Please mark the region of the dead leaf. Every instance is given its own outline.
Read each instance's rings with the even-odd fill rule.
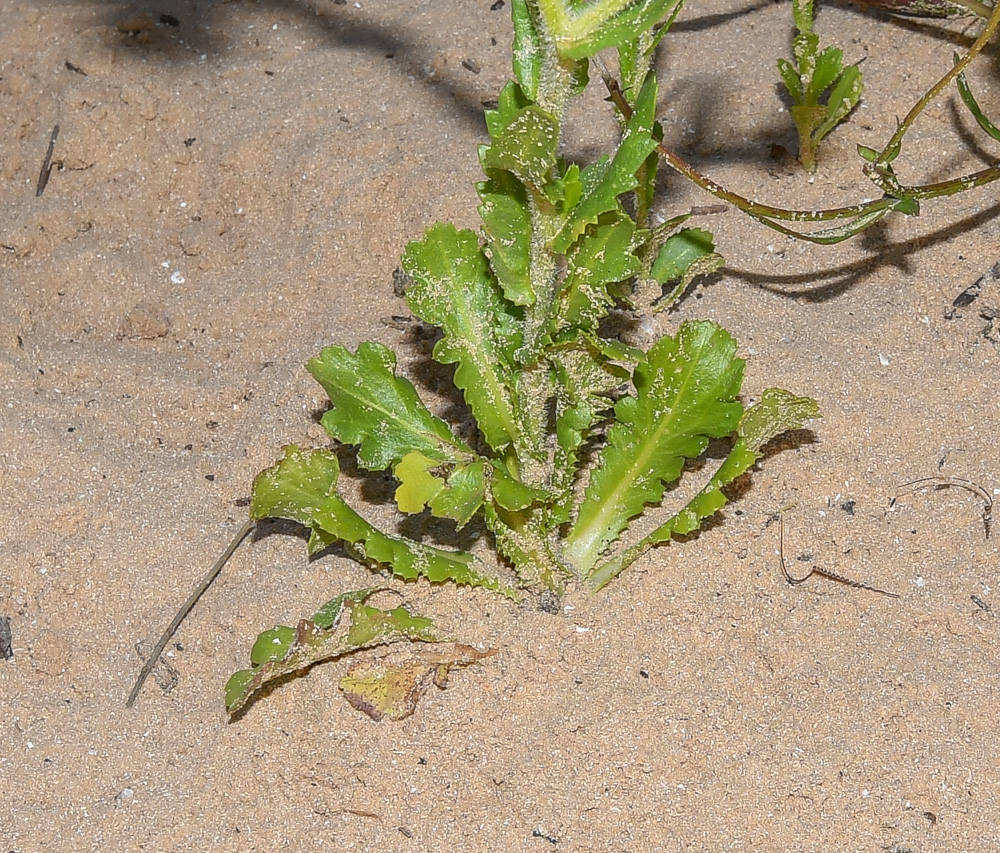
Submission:
[[[421,697],[434,685],[441,689],[446,688],[449,671],[452,667],[469,665],[496,653],[496,649],[481,653],[471,646],[451,643],[449,647],[419,647],[396,651],[377,659],[355,663],[340,681],[339,686],[350,704],[376,721],[384,719],[401,720],[411,715]]]

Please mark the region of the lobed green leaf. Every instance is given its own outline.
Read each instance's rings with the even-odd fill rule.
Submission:
[[[814,18],[813,0],[793,0],[793,16],[797,30],[801,33],[808,33],[812,31]]]
[[[572,505],[572,490],[578,476],[578,452],[599,417],[612,407],[612,394],[629,379],[631,368],[644,354],[619,342],[581,333],[576,333],[561,340],[552,354],[552,362],[560,389],[556,402],[555,423],[556,445],[553,461],[552,488],[557,497],[552,503],[551,516],[555,524],[562,524],[570,520]]]
[[[671,236],[665,241],[652,265],[650,275],[660,285],[684,276],[690,267],[696,260],[713,254],[715,249],[713,236],[710,232],[697,228],[686,228]]]
[[[386,534],[374,527],[337,495],[333,495],[314,514],[314,524],[330,537],[348,543],[356,555],[373,566],[388,568],[399,578],[407,580],[423,577],[432,582],[452,582],[496,590],[508,595],[513,594],[500,580],[481,571],[479,561],[469,552],[445,550],[403,537]]]
[[[839,124],[852,111],[859,101],[863,88],[862,79],[860,69],[855,66],[851,66],[844,71],[841,77],[837,80],[828,100],[825,118],[813,134],[817,141],[823,138]]]
[[[747,409],[739,425],[738,435],[750,452],[759,453],[766,444],[778,436],[791,430],[801,429],[807,421],[820,417],[819,406],[813,398],[796,396],[782,389],[771,388],[764,391],[759,402]]]
[[[502,134],[504,128],[508,126],[519,113],[533,102],[516,82],[511,81],[506,84],[498,96],[496,108],[483,112],[488,131],[491,137],[497,137]],[[480,146],[480,157],[484,156],[482,151],[489,146]]]
[[[512,16],[514,31],[514,39],[512,48],[514,72],[518,82],[523,90],[531,100],[536,100],[545,56],[544,45],[533,14],[531,5],[525,0],[511,0]]]
[[[569,2],[566,7],[569,13],[548,22],[550,31],[562,56],[578,59],[589,57],[606,48],[619,46],[633,39],[638,32],[649,30],[665,17],[678,0],[635,0],[612,2],[599,2],[587,3]]]
[[[659,284],[677,280],[677,284],[657,302],[657,309],[664,310],[680,297],[696,277],[713,273],[723,266],[725,260],[714,251],[714,241],[711,233],[698,228],[688,228],[670,236],[661,247],[651,267],[650,277]]]
[[[541,504],[552,498],[550,494],[542,489],[530,487],[512,475],[500,460],[491,460],[492,470],[490,480],[490,493],[493,500],[499,507],[511,511],[519,511],[527,508],[534,504]]]
[[[250,511],[250,519],[257,520],[274,517],[289,519],[311,527],[314,513],[333,493],[340,471],[338,459],[332,452],[323,449],[303,450],[293,444],[283,447],[283,458],[275,465],[258,474],[253,483]]]
[[[284,459],[255,478],[251,503],[251,518],[279,517],[292,519],[310,528],[309,551],[314,553],[338,541],[349,544],[352,554],[368,564],[388,568],[403,580],[423,577],[433,582],[451,581],[498,590],[511,594],[500,580],[481,571],[479,562],[470,553],[440,549],[402,537],[392,536],[381,532],[350,507],[335,490],[339,467],[336,456],[330,451],[323,449],[304,451],[295,446],[287,446]],[[460,476],[450,494],[436,497],[433,504],[443,516],[448,511],[447,517],[461,516],[475,500],[477,468],[475,464],[464,463],[466,481]],[[459,508],[466,501],[465,510]]]
[[[801,79],[798,71],[792,63],[785,59],[779,58],[777,62],[779,73],[790,96],[793,102],[797,104],[802,102],[804,98]]]
[[[817,100],[825,90],[834,84],[840,76],[844,69],[842,64],[843,52],[837,47],[828,47],[818,55],[811,83],[811,87],[816,96]]]
[[[819,416],[818,406],[813,399],[795,396],[784,390],[771,388],[765,391],[759,403],[746,410],[738,426],[738,438],[729,454],[710,480],[684,508],[637,543],[594,569],[587,577],[587,582],[596,592],[651,547],[667,542],[676,535],[686,535],[699,529],[703,521],[723,508],[728,500],[723,489],[750,469],[762,456],[761,450],[769,441],[787,431],[801,428],[809,420]]]
[[[637,395],[623,397],[615,406],[616,417],[578,513],[565,540],[564,555],[582,573],[589,572],[606,546],[617,538],[631,519],[642,512],[646,505],[660,501],[666,484],[678,479],[685,460],[699,457],[711,439],[725,436],[736,428],[743,410],[737,399],[742,380],[744,361],[735,358],[736,344],[726,331],[711,322],[685,322],[675,337],[667,336],[656,343],[632,374]]]
[[[640,261],[636,254],[637,242],[636,228],[632,219],[623,213],[611,212],[599,217],[598,222],[586,228],[583,237],[575,243],[567,257],[567,274],[560,293],[559,328],[577,328],[595,330],[614,302],[614,295],[609,289],[609,285],[625,281],[639,272]]]
[[[417,450],[435,458],[459,460],[471,454],[471,450],[456,438],[447,424],[430,413],[409,381],[395,374],[396,360],[392,351],[378,343],[363,342],[354,354],[342,346],[331,346],[323,349],[320,355],[307,363],[307,369],[322,386],[330,398],[333,408],[324,414],[321,423],[330,435],[344,443],[359,446],[358,459],[362,466],[371,470],[381,470],[396,464],[408,451]]]
[[[484,171],[489,175],[499,170],[509,172],[526,184],[536,187],[540,187],[556,164],[559,138],[559,126],[556,119],[537,106],[532,104],[518,111],[502,129],[492,135],[492,143],[489,147],[481,149],[480,159]]]
[[[815,104],[820,93],[815,90],[812,84],[819,46],[819,36],[814,33],[800,33],[793,38],[793,53],[802,87],[803,103]]]
[[[520,436],[511,390],[515,383],[512,357],[521,340],[521,332],[512,308],[498,290],[475,234],[470,231],[457,231],[453,225],[439,223],[426,231],[423,241],[409,243],[402,260],[402,267],[415,283],[406,292],[407,303],[417,316],[443,330],[445,336],[435,345],[434,358],[441,364],[457,364],[454,381],[461,390],[487,443],[496,451]],[[422,447],[412,446],[428,455]]]
[[[487,241],[484,250],[504,295],[513,305],[522,306],[533,305],[536,301],[530,275],[532,224],[525,187],[509,172],[498,172],[490,180],[476,185],[482,203],[479,208]]]

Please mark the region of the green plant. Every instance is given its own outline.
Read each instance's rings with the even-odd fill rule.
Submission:
[[[837,47],[827,47],[820,52],[820,38],[813,30],[814,13],[813,0],[793,0],[793,14],[797,33],[793,40],[794,64],[783,58],[777,61],[779,72],[792,101],[791,114],[799,136],[799,160],[808,171],[815,172],[817,167],[816,153],[821,140],[844,120],[859,102],[863,87],[862,76],[858,65],[842,67],[843,52]]]
[[[338,493],[339,462],[334,450],[286,447],[283,460],[256,477],[250,518],[285,517],[308,527],[311,555],[339,542],[353,558],[402,578],[476,585],[516,598],[520,588],[559,592],[571,582],[597,591],[651,547],[695,530],[727,502],[723,489],[757,463],[768,440],[818,415],[815,401],[771,388],[749,409],[739,401],[744,366],[731,335],[711,322],[687,322],[643,351],[607,334],[604,321],[617,304],[633,305],[649,294],[661,294],[660,308],[676,300],[695,276],[720,267],[710,233],[685,225],[690,213],[654,225],[652,214],[657,167],[665,164],[708,192],[781,233],[818,243],[839,243],[895,211],[916,216],[922,200],[969,190],[1000,178],[1000,165],[923,187],[903,185],[893,170],[906,134],[926,106],[954,81],[981,129],[997,140],[1000,135],[971,92],[963,73],[1000,27],[1000,7],[976,9],[989,18],[972,47],[912,108],[881,151],[860,147],[866,174],[883,193],[880,198],[826,211],[785,209],[748,200],[699,173],[664,145],[655,114],[658,82],[651,70],[654,51],[684,0],[513,0],[515,76],[486,118],[491,142],[479,151],[485,180],[478,185],[483,234],[437,224],[404,252],[405,296],[413,313],[442,332],[432,357],[450,366],[479,432],[466,441],[424,405],[411,382],[396,373],[395,354],[379,343],[328,347],[307,366],[332,400],[322,424],[338,443],[355,449],[359,467],[373,471],[391,469],[398,482],[395,498],[402,513],[428,513],[461,527],[482,516],[514,577],[472,555],[377,529]],[[234,713],[266,682],[325,660],[391,642],[442,643],[431,622],[401,607],[383,611],[366,603],[376,589],[340,594],[308,620],[262,633],[251,654],[252,669],[235,674],[226,687],[226,708]],[[449,668],[473,663],[485,654],[457,644],[352,673],[341,684],[351,702],[374,716],[403,717],[428,684],[443,686]],[[601,70],[622,127],[621,142],[612,154],[582,167],[560,156],[567,104],[585,88],[597,51],[615,49],[621,82]],[[728,455],[676,513],[655,509],[637,534],[630,527],[663,497],[714,438],[730,441]],[[245,524],[161,637],[129,696],[130,705],[172,633],[253,524]],[[829,223],[818,231],[799,232],[800,223]]]
[[[395,356],[383,345],[365,342],[354,352],[330,346],[307,366],[332,401],[321,423],[336,441],[356,447],[361,468],[392,471],[399,483],[395,500],[403,513],[424,512],[464,525],[481,513],[522,586],[560,591],[570,579],[598,589],[654,544],[693,530],[726,502],[720,489],[755,463],[766,441],[816,415],[814,403],[774,390],[747,412],[738,401],[744,366],[728,333],[709,322],[689,322],[644,352],[601,333],[600,325],[617,299],[630,299],[633,281],[664,283],[717,265],[708,234],[679,227],[684,217],[651,229],[631,216],[622,203],[623,194],[634,194],[638,220],[645,220],[656,171],[656,82],[634,33],[646,33],[677,0],[614,1],[588,4],[514,2],[516,75],[486,117],[492,143],[479,151],[486,180],[478,185],[485,237],[437,224],[403,254],[407,303],[415,315],[443,332],[432,357],[455,368],[454,378],[477,424],[482,441],[467,443],[427,409],[408,380],[395,374]],[[502,587],[470,554],[441,550],[372,528],[336,492],[336,457],[332,452],[288,449],[284,461],[260,476],[254,486],[252,517],[291,516],[312,530],[311,551],[344,540],[364,559],[399,575]],[[625,48],[636,86],[634,105],[616,152],[582,168],[559,157],[565,109],[586,83],[588,57],[608,46]],[[711,438],[738,435],[726,463],[685,508],[626,549],[606,554],[627,527],[681,475],[685,461],[701,456]],[[581,449],[605,429],[590,466],[581,464]],[[578,487],[586,469],[590,474],[584,491]]]
[[[858,152],[866,162],[863,168],[865,174],[882,193],[881,197],[846,206],[819,210],[788,209],[752,200],[722,186],[697,170],[660,142],[656,147],[664,163],[710,194],[742,211],[764,225],[784,235],[819,244],[830,245],[849,239],[895,212],[913,216],[919,215],[922,201],[960,193],[990,184],[1000,178],[1000,165],[994,165],[959,177],[924,185],[905,185],[898,178],[893,165],[902,152],[904,139],[923,111],[954,82],[980,127],[992,137],[995,125],[986,118],[971,92],[965,79],[965,71],[991,41],[1000,27],[1000,5],[984,6],[972,0],[955,0],[957,5],[986,19],[982,30],[964,55],[956,58],[954,66],[917,100],[881,150],[858,145]],[[612,98],[623,115],[628,117],[632,110],[613,80],[606,78]],[[826,227],[810,231],[799,230],[802,223],[823,223]],[[928,14],[918,2],[907,6],[916,14]]]
[[[688,322],[644,351],[603,333],[602,323],[616,304],[676,281],[665,302],[677,297],[694,276],[720,266],[708,232],[682,226],[688,216],[650,225],[661,130],[656,123],[657,81],[649,67],[653,49],[665,31],[653,27],[682,4],[676,0],[605,0],[587,4],[557,0],[513,0],[515,81],[507,84],[486,120],[491,142],[480,149],[482,235],[438,223],[404,251],[405,298],[414,315],[442,332],[432,357],[455,368],[454,379],[478,427],[477,440],[465,441],[427,408],[410,382],[395,372],[395,354],[379,343],[328,347],[307,365],[332,402],[321,423],[336,442],[355,447],[360,468],[392,471],[399,484],[394,497],[401,513],[426,513],[462,525],[482,516],[516,578],[508,582],[468,552],[448,550],[378,529],[351,507],[337,491],[339,467],[335,451],[287,447],[282,461],[256,478],[250,517],[285,517],[310,528],[310,554],[341,541],[356,558],[401,577],[479,585],[515,596],[515,587],[561,591],[572,581],[597,591],[651,547],[695,530],[727,502],[722,489],[760,460],[766,442],[818,415],[815,401],[772,388],[749,409],[738,400],[745,366],[729,333],[711,322]],[[628,104],[620,144],[611,155],[581,167],[559,155],[567,106],[587,85],[588,59],[603,48],[617,48]],[[300,655],[307,645],[288,627],[262,636],[255,648],[256,669],[235,675],[226,692],[231,712],[271,676],[315,662]],[[681,477],[686,463],[701,456],[711,440],[731,439],[727,458],[683,506],[616,548],[622,534]],[[348,650],[339,634],[319,655]]]

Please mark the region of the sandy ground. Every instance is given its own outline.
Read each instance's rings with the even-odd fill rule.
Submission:
[[[14,658],[0,662],[0,848],[28,853],[45,850],[752,851],[989,851],[1000,845],[997,745],[1000,614],[998,539],[984,536],[981,500],[959,488],[911,495],[888,507],[900,483],[942,475],[999,487],[1000,332],[979,311],[1000,306],[1000,281],[987,281],[974,304],[949,313],[954,298],[998,261],[1000,206],[992,189],[925,205],[924,214],[835,249],[800,246],[730,212],[710,221],[729,266],[654,323],[665,332],[687,317],[711,317],[731,328],[749,359],[747,395],[773,384],[818,398],[825,417],[766,463],[748,491],[697,539],[658,550],[595,598],[572,592],[558,615],[475,591],[408,584],[405,598],[456,636],[500,654],[459,673],[400,724],[375,724],[345,703],[335,687],[344,665],[323,666],[275,691],[231,724],[222,710],[222,687],[260,630],[310,613],[327,598],[371,581],[365,570],[335,555],[308,564],[300,539],[275,533],[242,548],[175,637],[168,656],[177,679],[150,680],[133,709],[124,706],[140,657],[243,519],[251,480],[288,443],[321,444],[322,394],[302,366],[322,345],[376,339],[398,348],[405,365],[422,357],[410,337],[382,322],[406,308],[392,293],[392,274],[405,243],[438,218],[475,227],[476,144],[486,140],[481,109],[508,77],[509,9],[476,2],[5,0],[0,7],[0,438],[7,508],[0,523],[0,614],[10,618]],[[825,8],[818,26],[864,68],[870,91],[849,125],[829,139],[814,181],[780,154],[796,144],[776,86],[775,57],[788,49],[790,12],[785,3],[691,2],[663,54],[661,114],[670,145],[743,194],[793,206],[839,205],[872,194],[859,170],[854,143],[881,144],[917,95],[948,67],[965,25],[892,21],[848,6]],[[928,111],[899,168],[911,184],[973,171],[997,156],[948,96]],[[822,567],[900,594],[896,600],[818,578],[791,588],[780,572],[773,512],[788,505],[785,553],[793,571]],[[614,139],[609,109],[596,89],[575,122],[567,153],[591,157]],[[660,203],[665,216],[711,200],[671,178]],[[36,198],[39,168],[56,124],[52,178]],[[995,87],[996,64],[988,57],[974,82]]]

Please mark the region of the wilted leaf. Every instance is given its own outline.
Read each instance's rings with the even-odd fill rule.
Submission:
[[[360,649],[407,640],[437,642],[442,639],[434,633],[432,620],[413,615],[403,606],[386,612],[366,605],[362,602],[379,590],[371,588],[343,594],[324,605],[311,620],[302,619],[294,629],[285,625],[264,632],[259,636],[251,654],[253,668],[235,673],[227,684],[225,693],[227,713],[233,714],[240,710],[255,692],[270,681],[289,674],[302,671],[320,662],[333,659]]]
[[[496,653],[495,649],[482,653],[467,645],[453,644],[450,648],[442,646],[422,647],[418,646],[399,650],[372,661],[360,661],[352,665],[347,675],[341,678],[339,686],[350,704],[376,721],[384,719],[401,720],[411,715],[421,697],[434,685],[441,689],[446,687],[450,668],[467,666]]]

